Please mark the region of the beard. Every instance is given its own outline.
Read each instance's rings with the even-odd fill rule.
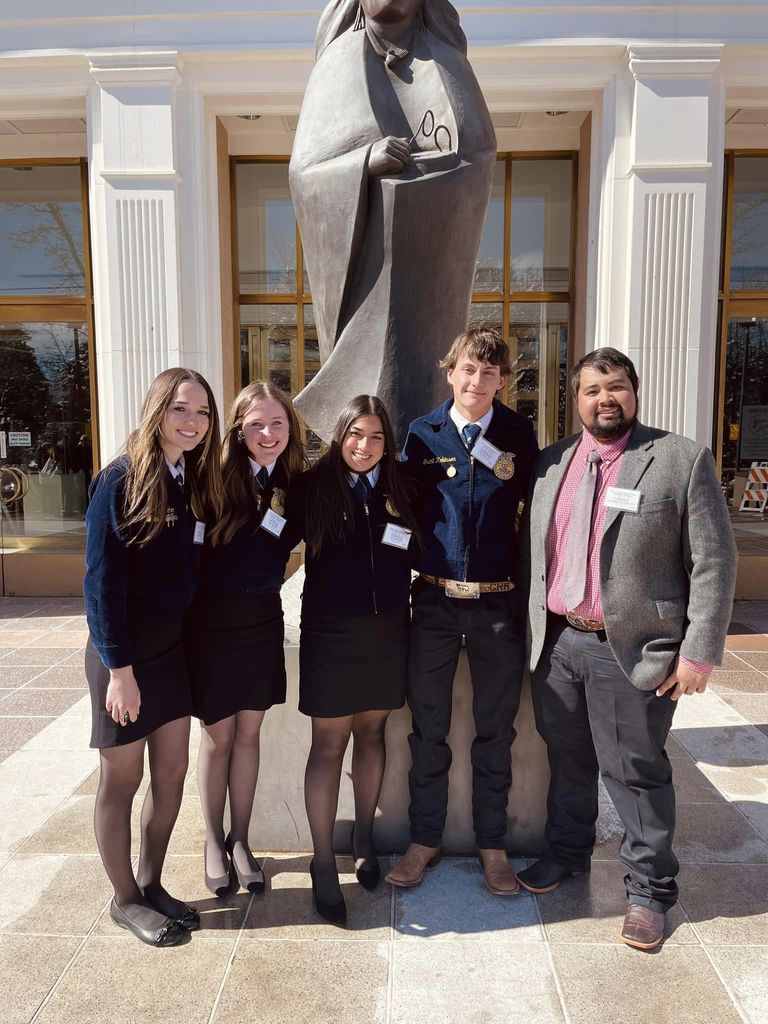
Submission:
[[[617,439],[633,427],[637,418],[636,412],[628,419],[620,406],[615,406],[617,415],[608,422],[600,423],[599,414],[595,413],[591,420],[587,422],[580,415],[579,417],[586,430],[596,439],[606,441]]]

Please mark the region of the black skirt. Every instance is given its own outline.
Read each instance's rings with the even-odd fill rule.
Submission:
[[[408,604],[399,608],[376,615],[354,616],[302,611],[300,646],[300,691],[299,710],[307,716],[326,718],[342,717],[368,711],[397,709],[404,705],[410,614]]]
[[[154,614],[151,618],[147,617],[133,622],[131,630],[134,647],[133,672],[140,690],[141,704],[137,721],[124,726],[115,722],[105,709],[106,694],[109,683],[109,672],[89,638],[85,653],[85,670],[90,692],[92,709],[92,728],[90,746],[99,749],[124,745],[146,737],[162,725],[191,714],[191,692],[182,638],[182,617],[175,614]]]
[[[262,595],[204,595],[197,600],[188,617],[187,648],[193,695],[193,713],[208,726],[244,710],[265,710],[275,704],[284,703],[286,698],[283,611],[279,592]]]

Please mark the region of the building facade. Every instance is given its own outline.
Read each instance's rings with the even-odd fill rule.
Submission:
[[[324,0],[253,0],[216,6],[208,0],[106,0],[66,15],[53,0],[30,0],[22,14],[0,6],[0,565],[3,594],[76,594],[80,587],[87,485],[94,471],[116,454],[136,419],[141,399],[154,375],[170,364],[201,370],[225,406],[248,380],[269,377],[296,394],[319,368],[312,303],[287,184],[287,157],[314,55],[312,38]],[[586,350],[609,344],[628,352],[640,369],[642,419],[685,434],[714,449],[736,523],[750,464],[768,461],[768,4],[527,2],[458,3],[472,62],[496,126],[499,160],[477,266],[470,320],[499,326],[510,346],[514,368],[504,399],[534,421],[542,445],[570,431],[574,421],[566,384],[568,369]],[[760,513],[742,515],[754,550],[762,544]]]

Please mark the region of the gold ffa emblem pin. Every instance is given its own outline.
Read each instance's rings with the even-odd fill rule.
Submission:
[[[503,481],[511,479],[515,472],[514,453],[502,452],[496,462],[493,471],[497,478]]]
[[[273,492],[270,503],[271,509],[278,515],[283,516],[285,509],[285,491],[277,487]]]
[[[457,468],[453,465],[451,465],[447,468],[446,473],[449,478],[454,478],[457,474]]]

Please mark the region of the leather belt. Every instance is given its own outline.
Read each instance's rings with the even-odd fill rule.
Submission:
[[[450,580],[421,573],[418,577],[429,583],[444,589],[447,596],[462,599],[474,599],[485,593],[500,593],[512,591],[515,587],[514,583],[509,580],[494,582],[474,582]]]
[[[566,613],[565,617],[571,626],[578,630],[586,632],[605,632],[605,625],[602,621],[590,619],[570,613]]]

